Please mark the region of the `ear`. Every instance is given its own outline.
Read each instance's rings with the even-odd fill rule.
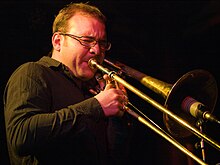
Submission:
[[[61,43],[62,37],[58,32],[55,32],[52,37],[52,43],[54,50],[59,51],[60,51],[61,47]]]

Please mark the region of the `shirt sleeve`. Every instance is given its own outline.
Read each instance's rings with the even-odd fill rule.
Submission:
[[[59,109],[54,112],[50,112],[51,100],[51,94],[49,89],[48,91],[48,84],[41,78],[35,78],[38,77],[42,77],[43,70],[37,65],[33,63],[28,63],[17,69],[12,75],[7,84],[5,91],[4,98],[5,118],[7,138],[10,139],[10,145],[15,149],[17,153],[21,155],[25,155],[44,145],[49,141],[53,141],[55,139],[64,137],[71,132],[74,134],[74,130],[78,127],[75,127],[78,118],[83,115],[94,117],[94,120],[100,120],[98,119],[104,116],[102,111],[101,106],[98,102],[94,97],[88,99],[82,102]]]

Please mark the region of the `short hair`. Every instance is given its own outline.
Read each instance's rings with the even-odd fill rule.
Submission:
[[[88,2],[86,3],[81,2],[79,3],[71,3],[67,5],[59,11],[58,15],[56,16],[54,21],[53,23],[52,32],[54,33],[59,31],[62,32],[66,32],[68,29],[68,20],[77,13],[82,13],[80,14],[91,16],[98,19],[100,21],[105,24],[106,24],[106,18],[104,14],[95,6],[88,4]]]

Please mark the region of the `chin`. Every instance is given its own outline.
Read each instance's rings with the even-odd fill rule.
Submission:
[[[95,72],[89,71],[87,72],[85,74],[85,72],[81,75],[81,79],[84,80],[88,80],[93,78],[95,74]]]

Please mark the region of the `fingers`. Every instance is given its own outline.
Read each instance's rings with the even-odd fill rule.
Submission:
[[[121,99],[120,103],[121,103],[117,116],[122,117],[127,109],[128,107],[127,108],[128,102],[128,97],[127,96],[123,94],[122,96],[121,94]]]
[[[116,85],[114,81],[110,81],[112,82],[107,82],[106,85],[105,89],[107,90],[113,88],[117,89],[116,88]]]
[[[118,112],[116,116],[120,116],[119,117],[123,116],[125,111],[126,111],[126,105],[128,104],[128,100],[127,93],[125,87],[121,84],[120,84],[116,81],[111,79],[106,73],[103,77],[106,82],[106,85],[105,90],[108,90],[113,88],[117,90],[113,91],[116,92],[118,96],[117,95],[117,99],[119,103]]]
[[[112,79],[106,74],[102,77],[105,79],[106,83],[106,89],[113,88],[122,90],[125,94],[126,92],[126,91],[124,87],[125,86],[123,86],[116,81]]]
[[[105,89],[107,89],[107,90],[111,88],[115,88],[118,89],[116,85],[116,82],[107,75],[106,74],[102,77],[104,78],[106,82],[106,86]]]
[[[118,112],[117,116],[122,117],[124,114],[129,108],[127,106],[128,102],[124,102],[123,101],[122,106]]]

